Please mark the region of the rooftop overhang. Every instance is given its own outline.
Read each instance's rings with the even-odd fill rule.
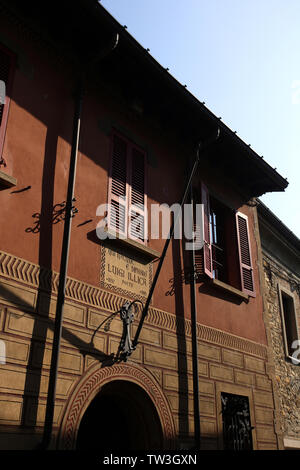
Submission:
[[[287,243],[293,248],[296,253],[298,258],[300,258],[300,239],[279,219],[259,198],[257,201],[257,210],[258,216],[260,223],[268,227],[270,233],[274,236],[277,234],[277,237],[280,237],[287,245]]]
[[[119,34],[119,43],[117,48],[95,68],[95,74],[99,73],[103,79],[119,89],[128,104],[136,102],[144,114],[161,121],[161,126],[173,128],[177,136],[181,135],[184,139],[195,143],[220,128],[220,138],[210,151],[206,153],[206,159],[211,160],[213,166],[245,190],[250,197],[258,197],[268,192],[284,191],[289,183],[234,132],[228,127],[180,83],[150,55],[149,51],[139,44],[127,31],[125,27],[121,25],[95,0],[79,0],[75,2],[64,0],[55,0],[36,3],[31,0],[0,0],[0,4],[14,15],[24,21],[46,41],[50,43],[77,65],[78,69],[82,68],[95,57],[104,44],[109,42],[115,34]]]

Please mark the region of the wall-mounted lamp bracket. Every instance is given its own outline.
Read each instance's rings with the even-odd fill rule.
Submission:
[[[135,311],[134,302],[126,301],[120,310],[120,317],[123,322],[123,335],[120,346],[121,354],[124,361],[126,361],[128,357],[132,352],[136,348],[133,348],[131,337],[131,325],[134,320]]]

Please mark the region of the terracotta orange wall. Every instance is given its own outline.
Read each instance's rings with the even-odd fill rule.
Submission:
[[[73,90],[73,74],[60,63],[56,65],[54,57],[37,47],[33,49],[30,39],[26,40],[10,28],[0,34],[13,42],[19,54],[27,64],[26,70],[21,65],[15,72],[6,136],[3,155],[8,164],[6,171],[18,179],[17,187],[1,191],[0,233],[2,250],[54,270],[59,271],[63,222],[52,225],[50,219],[52,206],[65,200],[66,194],[73,120],[73,104],[71,94]],[[134,118],[119,104],[118,99],[111,99],[107,92],[91,88],[85,97],[84,101],[75,193],[78,214],[73,218],[68,275],[99,287],[100,277],[100,245],[90,238],[99,220],[96,216],[96,209],[98,205],[107,201],[107,192],[110,137],[99,123],[107,122],[111,126],[115,124],[137,139],[138,143],[144,143],[156,162],[150,162],[148,170],[148,208],[153,203],[172,203],[180,200],[184,184],[185,162],[176,136],[165,137],[142,121]],[[241,209],[249,218],[257,297],[246,303],[236,304],[227,298],[198,292],[197,297],[198,320],[202,323],[253,340],[266,343],[262,315],[262,303],[258,281],[257,262],[257,248],[254,236],[252,209],[244,205]],[[182,248],[178,242],[171,242],[154,296],[153,305],[164,310],[189,317],[190,307],[190,295],[189,286],[184,284],[177,289],[175,296],[166,295],[171,286],[170,281],[183,267]],[[235,192],[218,184],[206,172],[203,179],[238,207],[241,200]],[[41,207],[44,215],[41,219],[41,233],[34,233],[27,228],[34,227],[33,214],[41,212]],[[150,240],[148,245],[161,253],[165,240]],[[11,192],[31,185],[31,189],[18,193]]]

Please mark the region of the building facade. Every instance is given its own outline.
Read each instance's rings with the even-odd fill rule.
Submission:
[[[283,437],[283,441],[285,449],[299,449],[300,444],[299,437],[300,423],[299,404],[299,385],[300,381],[299,360],[299,318],[300,308],[299,299],[300,261],[299,240],[261,201],[258,206],[258,216],[260,229],[264,269],[266,322],[269,336],[269,343],[272,351],[276,388],[278,414],[280,430]]]
[[[195,446],[195,434],[200,431],[200,449],[283,449],[282,433],[276,415],[275,374],[264,321],[263,272],[257,211],[254,199],[269,191],[283,191],[288,183],[180,84],[95,1],[86,0],[75,4],[71,15],[66,1],[45,3],[40,8],[30,2],[0,2],[0,80],[6,84],[6,99],[1,108],[0,148],[1,152],[0,182],[1,186],[0,321],[1,358],[0,371],[0,448],[5,449],[32,449],[39,446],[51,415],[49,380],[56,374],[52,361],[55,337],[64,231],[70,213],[72,221],[54,410],[49,447],[61,449],[177,449]],[[181,201],[190,170],[198,155],[201,160],[193,179],[193,200],[203,208],[203,223],[199,225],[205,244],[195,248],[193,262],[183,237],[171,238],[136,348],[125,362],[120,352],[129,345],[137,330],[166,242],[161,235],[155,237],[155,220],[150,217],[153,206],[172,205]],[[70,162],[79,142],[73,205],[69,213],[66,207]],[[126,323],[121,315],[124,304],[134,301],[132,319]],[[116,238],[107,240],[101,235],[116,232]],[[219,129],[219,138],[210,142],[209,137]],[[193,324],[197,340],[193,342]]]

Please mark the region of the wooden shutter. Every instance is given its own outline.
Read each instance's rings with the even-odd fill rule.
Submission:
[[[207,189],[205,185],[201,182],[201,195],[203,207],[203,240],[204,244],[203,249],[203,257],[204,271],[211,279],[213,276],[212,257],[212,253],[210,231],[210,211],[209,194]]]
[[[108,214],[108,227],[123,236],[127,236],[128,202],[128,185],[127,181],[128,177],[128,145],[126,141],[114,133],[112,143],[112,153],[110,175],[109,179],[108,200],[109,207]]]
[[[195,258],[195,268],[194,266],[196,276],[196,280],[202,275],[204,274],[204,262],[203,247],[199,248],[195,242],[194,260]],[[197,238],[201,235],[200,231],[201,227],[200,227],[195,224],[194,225],[194,230],[196,234],[197,232]]]
[[[3,146],[6,127],[9,107],[10,101],[10,93],[12,80],[12,76],[14,61],[14,56],[7,50],[0,45],[0,80],[4,81],[5,85],[6,91],[5,103],[0,103],[0,156],[1,158]]]
[[[128,234],[129,238],[133,239],[146,244],[147,238],[147,212],[146,189],[146,157],[145,153],[133,145],[131,145],[130,160],[130,166],[129,211],[129,221]]]
[[[196,281],[201,279],[201,277],[204,273],[203,248],[203,242],[202,244],[203,236],[203,225],[202,227],[203,220],[201,220],[201,224],[197,223],[196,204],[201,204],[201,198],[198,189],[194,187],[193,190],[194,207],[193,208],[193,230],[195,235],[194,252],[194,256],[195,266],[194,266],[196,277]]]
[[[253,272],[250,243],[249,235],[248,220],[247,216],[237,211],[236,216],[236,220],[237,232],[239,255],[240,265],[241,279],[242,291],[253,297],[255,296],[255,292]]]

